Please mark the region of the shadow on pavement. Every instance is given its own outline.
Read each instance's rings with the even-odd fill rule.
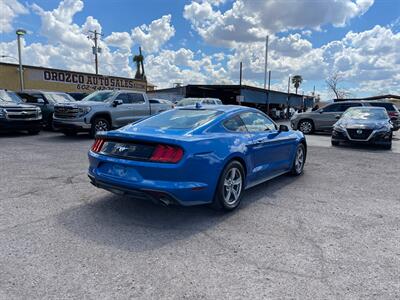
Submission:
[[[46,139],[51,142],[54,141],[78,141],[91,140],[95,140],[88,134],[84,133],[80,133],[74,136],[67,136],[60,132],[53,132],[53,134],[51,135],[43,136],[44,139]]]
[[[391,152],[391,150],[385,149],[381,146],[380,145],[368,144],[359,144],[353,143],[355,144],[349,143],[341,143],[340,145],[333,147],[338,149],[355,150],[361,150],[371,152]]]
[[[85,239],[120,249],[139,252],[160,248],[164,245],[186,239],[215,226],[232,215],[214,211],[206,206],[186,207],[173,206],[167,207],[156,205],[151,202],[108,194],[91,202],[62,212],[57,218],[58,222],[71,232]]]
[[[241,210],[251,208],[251,204],[262,199],[267,193],[271,201],[280,200],[273,196],[275,192],[296,180],[295,177],[281,176],[277,178],[246,191],[241,207],[237,211],[227,213],[213,210],[207,206],[197,206],[189,207],[171,206],[167,207],[156,205],[151,202],[108,194],[81,205],[62,212],[57,218],[58,222],[68,230],[83,239],[124,250],[140,252],[159,248],[165,245],[187,239],[215,227],[231,218],[239,215]]]
[[[0,138],[16,138],[30,136],[34,136],[29,134],[25,131],[13,131],[1,132],[0,130]]]

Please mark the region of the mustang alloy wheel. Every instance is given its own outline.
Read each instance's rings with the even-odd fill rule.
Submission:
[[[314,126],[312,122],[313,121],[305,120],[304,121],[300,121],[299,126],[298,124],[298,129],[305,134],[309,134],[313,132],[314,130]]]
[[[242,182],[243,182],[241,173],[238,168],[231,168],[227,174],[226,175],[224,182],[224,188],[223,195],[224,199],[227,204],[231,205],[238,201],[242,188]]]
[[[298,175],[302,174],[306,158],[306,152],[305,148],[303,144],[299,144],[296,150],[296,152],[292,167],[291,173],[294,175]]]
[[[226,211],[232,210],[238,207],[241,201],[242,195],[244,188],[244,173],[243,166],[237,161],[232,161],[225,167],[220,177],[216,192],[214,199],[213,206],[218,209],[228,210]]]

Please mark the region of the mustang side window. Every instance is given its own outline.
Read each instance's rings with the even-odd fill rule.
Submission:
[[[243,122],[238,115],[227,120],[223,123],[223,125],[227,130],[235,132],[246,132],[246,128]]]
[[[264,131],[275,130],[277,129],[275,124],[267,117],[260,113],[251,112],[247,112],[240,115],[240,116],[249,132],[260,132]]]

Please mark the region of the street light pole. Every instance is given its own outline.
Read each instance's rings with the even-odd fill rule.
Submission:
[[[20,91],[23,91],[24,89],[24,80],[23,73],[22,60],[21,37],[25,35],[26,33],[26,31],[22,29],[18,29],[16,32],[17,36],[18,47],[18,51],[19,69],[20,89]]]

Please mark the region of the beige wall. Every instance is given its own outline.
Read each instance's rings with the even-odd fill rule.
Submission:
[[[36,89],[52,91],[73,92],[83,92],[90,93],[97,90],[108,89],[114,89],[135,90],[146,91],[147,82],[128,78],[110,76],[105,76],[86,73],[74,72],[63,70],[25,66],[24,67],[24,83],[25,89]],[[18,65],[12,64],[0,63],[0,88],[16,91],[20,90],[19,76],[18,69]]]

